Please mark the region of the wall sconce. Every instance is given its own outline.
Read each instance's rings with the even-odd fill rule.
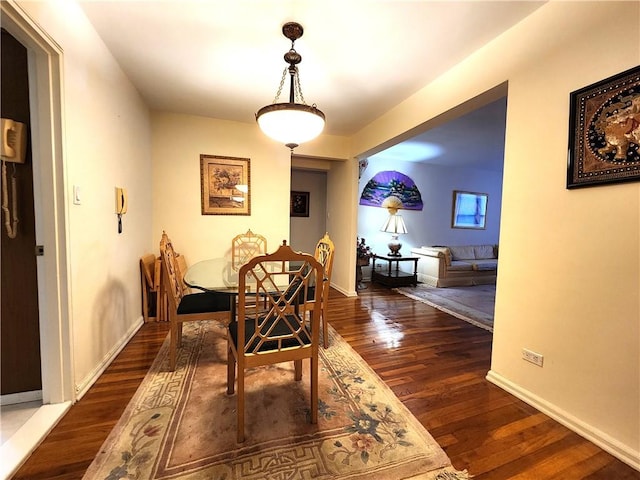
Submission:
[[[390,251],[388,256],[395,257],[401,257],[400,250],[402,245],[398,238],[399,234],[404,234],[408,233],[402,216],[397,214],[398,209],[402,208],[402,204],[401,200],[394,196],[389,196],[383,201],[381,205],[383,208],[387,208],[390,214],[386,221],[383,225],[380,230],[386,233],[391,233],[391,239],[388,245]]]

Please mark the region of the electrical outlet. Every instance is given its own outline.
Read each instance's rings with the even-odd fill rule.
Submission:
[[[543,366],[543,355],[532,351],[527,349],[523,349],[522,352],[522,358],[527,361],[541,367]]]

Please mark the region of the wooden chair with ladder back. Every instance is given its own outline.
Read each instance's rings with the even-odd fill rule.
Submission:
[[[171,242],[164,231],[160,243],[161,260],[162,264],[163,286],[166,295],[167,313],[170,324],[170,345],[169,366],[171,371],[175,370],[178,350],[181,346],[182,334],[182,323],[190,321],[215,320],[221,321],[227,326],[231,320],[231,302],[234,298],[227,293],[212,292],[188,293],[182,279],[184,266],[180,267],[179,261]]]
[[[322,296],[324,268],[312,255],[294,251],[284,242],[275,253],[253,257],[239,269],[239,291],[246,293],[238,297],[237,320],[230,323],[228,329],[228,369],[227,390],[230,395],[234,393],[237,373],[237,442],[243,442],[245,434],[245,371],[250,368],[290,361],[294,361],[294,380],[302,380],[302,359],[310,359],[311,408],[310,413],[311,423],[317,423],[318,409],[318,363],[320,312],[318,305]],[[315,285],[313,300],[300,302],[299,298],[310,298],[308,290]]]

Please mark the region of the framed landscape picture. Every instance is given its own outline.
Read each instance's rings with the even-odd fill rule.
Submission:
[[[635,181],[640,179],[640,66],[626,71],[570,93],[570,115],[567,184],[568,189],[618,182]]]
[[[201,183],[201,215],[250,215],[250,159],[246,158],[226,157],[201,154],[200,159]]]
[[[488,194],[462,191],[453,191],[453,198],[452,221],[452,228],[481,229],[486,229],[486,218],[488,199]]]

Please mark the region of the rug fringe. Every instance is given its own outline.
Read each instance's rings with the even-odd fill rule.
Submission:
[[[404,480],[470,480],[475,477],[467,472],[467,470],[457,470],[451,466],[439,469],[413,476],[410,477]]]
[[[444,471],[439,473],[433,480],[469,480],[474,477],[468,473],[466,469],[462,471]]]

